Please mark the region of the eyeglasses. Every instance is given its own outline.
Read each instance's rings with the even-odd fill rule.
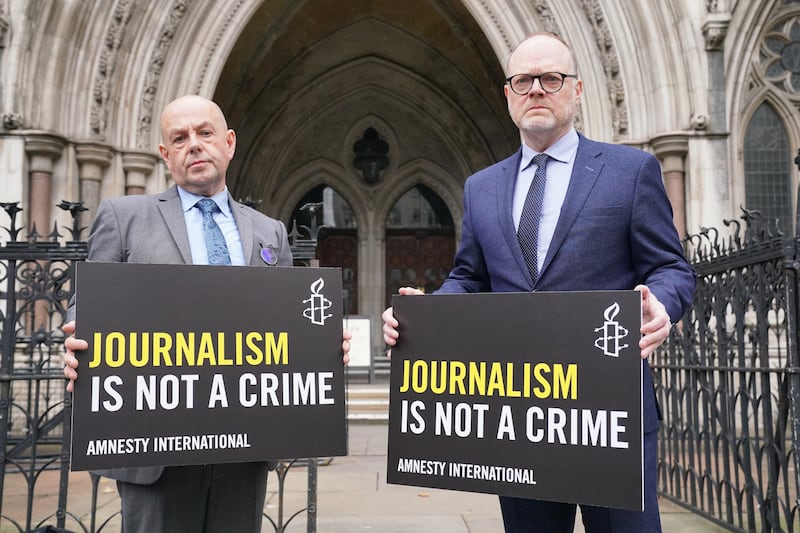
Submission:
[[[512,91],[518,95],[527,95],[533,87],[534,82],[538,79],[542,90],[547,93],[556,93],[562,88],[566,78],[577,78],[576,74],[567,74],[556,72],[546,72],[539,75],[521,74],[514,75],[506,79],[506,81]]]

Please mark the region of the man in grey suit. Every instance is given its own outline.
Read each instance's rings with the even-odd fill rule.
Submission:
[[[166,264],[219,264],[220,257],[212,258],[212,244],[207,246],[203,231],[204,215],[198,204],[205,199],[211,199],[212,218],[221,231],[227,248],[222,264],[260,266],[272,265],[292,266],[292,257],[284,224],[233,200],[226,186],[226,171],[235,151],[236,135],[228,126],[221,110],[214,102],[199,96],[190,95],[178,98],[168,105],[161,116],[162,143],[158,148],[176,185],[164,193],[110,198],[101,203],[90,229],[88,261]],[[268,466],[266,462],[252,463],[117,469],[99,473],[116,480],[122,503],[122,528],[125,533],[182,532],[260,532],[265,497]],[[66,389],[72,392],[78,364],[76,353],[89,347],[85,341],[74,337],[75,323],[71,321],[62,328],[69,336],[65,341],[65,375],[70,381]],[[345,331],[343,343],[344,363],[348,361],[350,335]]]
[[[595,142],[577,133],[573,125],[583,88],[570,47],[555,34],[538,33],[524,40],[513,52],[508,63],[508,76],[504,89],[510,115],[521,132],[522,147],[514,155],[469,177],[465,185],[462,236],[453,269],[437,293],[620,290],[640,290],[642,299],[641,352],[643,371],[643,403],[645,506],[642,512],[587,506],[580,507],[586,533],[657,533],[661,531],[657,495],[657,438],[659,415],[647,358],[667,337],[672,323],[679,321],[691,302],[695,285],[694,274],[683,255],[657,161],[652,155],[629,147]],[[499,497],[506,533],[567,533],[574,530],[576,505],[508,497]],[[392,347],[398,342],[398,323],[389,307],[383,314],[385,342]],[[400,294],[419,294],[414,288],[401,288]],[[538,203],[531,201],[539,183]]]

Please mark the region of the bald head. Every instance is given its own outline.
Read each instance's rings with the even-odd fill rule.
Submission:
[[[568,62],[569,73],[577,73],[577,67],[573,51],[567,42],[559,36],[550,32],[538,32],[530,35],[520,42],[509,57],[507,63],[507,71],[509,75],[515,74],[514,65],[515,58],[530,53],[530,51],[542,46],[546,46],[552,50],[560,50],[564,55]]]
[[[162,141],[166,141],[168,138],[170,126],[177,121],[181,117],[190,114],[195,116],[201,114],[206,116],[219,126],[221,130],[227,130],[228,128],[226,119],[222,111],[216,103],[202,96],[196,95],[185,95],[175,99],[167,105],[161,115],[160,124]]]

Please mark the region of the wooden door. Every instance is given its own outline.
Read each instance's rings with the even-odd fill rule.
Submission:
[[[330,230],[326,229],[321,232],[317,248],[317,255],[321,267],[341,267],[343,280],[343,311],[345,315],[358,314],[358,272],[357,241],[356,230]]]
[[[394,230],[386,233],[386,306],[390,305],[392,295],[396,294],[399,288],[405,286],[415,287],[430,293],[438,288],[452,269],[455,250],[455,244],[452,232],[431,230],[422,230],[410,231]]]

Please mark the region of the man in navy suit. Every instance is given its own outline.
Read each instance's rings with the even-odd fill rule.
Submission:
[[[525,40],[513,51],[508,63],[508,78],[504,90],[511,117],[520,130],[522,146],[514,155],[471,176],[465,184],[462,236],[453,269],[437,293],[608,290],[640,290],[642,299],[641,355],[643,364],[645,507],[643,513],[582,505],[581,513],[587,533],[655,533],[661,531],[657,497],[657,437],[659,414],[647,358],[667,337],[672,324],[681,318],[691,301],[695,285],[694,274],[683,255],[657,160],[651,155],[633,148],[590,141],[572,128],[583,89],[571,49],[561,38],[549,33],[536,33]],[[506,532],[564,533],[573,531],[576,505],[500,496],[500,502]],[[546,169],[544,192],[535,216],[526,215],[526,198],[541,165]],[[528,218],[538,223],[533,254],[526,254],[520,221]],[[397,323],[390,308],[383,313],[385,342],[392,347],[398,340]],[[402,288],[399,294],[420,294],[416,289]]]

